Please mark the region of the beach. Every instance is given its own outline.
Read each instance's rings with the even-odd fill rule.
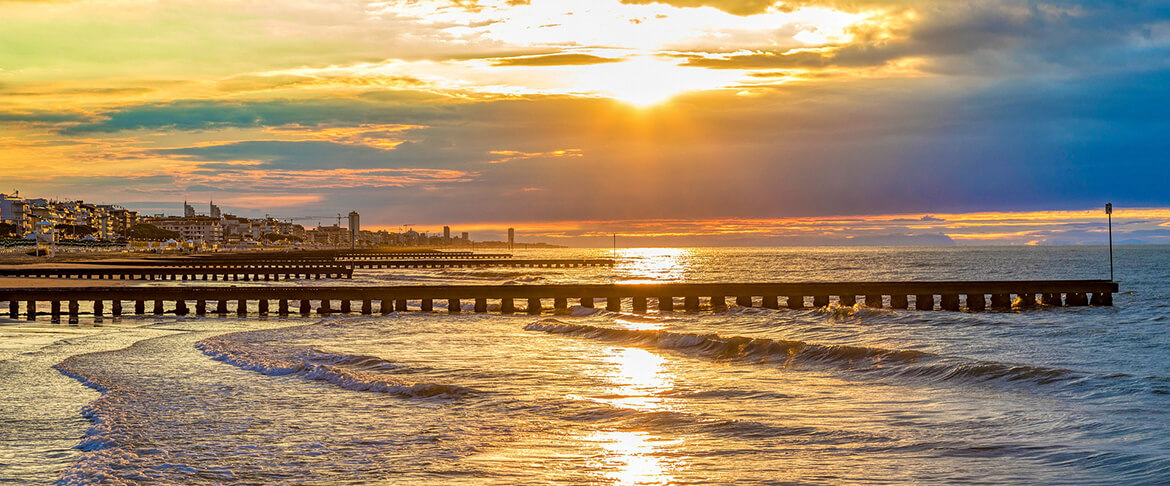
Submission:
[[[1114,307],[1045,307],[999,312],[944,312],[832,306],[797,310],[729,307],[725,310],[632,313],[580,308],[540,315],[447,314],[439,301],[433,313],[397,312],[385,316],[339,315],[306,318],[130,317],[69,325],[2,321],[0,375],[16,384],[0,398],[6,413],[4,457],[19,484],[108,482],[253,484],[282,482],[455,484],[900,483],[970,484],[1157,482],[1170,479],[1170,443],[1161,431],[1170,413],[1170,382],[1161,363],[1170,346],[1161,330],[1170,317],[1165,300],[1170,247],[1131,247],[1119,251],[1121,291]],[[1100,271],[1099,247],[1075,248],[877,249],[670,249],[618,251],[614,268],[536,269],[364,270],[356,273],[352,285],[392,282],[397,285],[593,282],[684,282],[766,280],[855,280],[995,278],[1090,278]],[[609,250],[542,250],[538,257],[600,257]],[[130,285],[204,285],[200,283],[128,281]]]

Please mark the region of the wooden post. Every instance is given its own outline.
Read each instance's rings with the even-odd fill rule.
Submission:
[[[122,314],[122,302],[120,299],[116,299],[111,302],[111,310],[112,316],[116,318],[120,318]]]
[[[813,297],[813,307],[817,308],[828,307],[829,303],[830,296],[826,295],[818,295]]]
[[[142,300],[135,300],[135,314],[140,316],[145,314],[145,302]]]
[[[614,296],[606,296],[606,311],[619,312],[621,311],[621,298]]]
[[[727,307],[725,296],[720,295],[716,296],[710,296],[710,307],[714,310],[719,310],[726,309]]]
[[[506,298],[501,298],[501,304],[500,308],[502,314],[511,314],[515,312],[514,301],[510,296]]]
[[[216,313],[220,316],[226,316],[228,312],[227,305],[227,300],[221,297],[217,302]]]
[[[584,308],[595,308],[595,301],[593,297],[580,297],[580,306]]]
[[[19,302],[14,300],[8,302],[9,306],[9,315],[10,319],[18,319],[19,315]]]
[[[79,321],[79,302],[76,300],[70,300],[68,304],[69,318],[69,324],[77,324]]]
[[[1058,307],[1063,305],[1060,293],[1044,293],[1041,297],[1041,304],[1048,306],[1056,306]]]
[[[786,298],[786,307],[790,309],[804,309],[804,295],[788,295]]]
[[[673,297],[667,296],[661,296],[657,298],[658,311],[674,311],[674,301]]]
[[[554,311],[564,311],[568,309],[568,299],[563,297],[554,297]]]
[[[175,314],[179,316],[185,316],[189,314],[189,310],[185,300],[180,299],[176,301],[175,306]]]
[[[1081,293],[1077,292],[1075,293],[1068,293],[1066,297],[1066,305],[1071,306],[1089,306],[1089,301],[1088,297],[1086,293]]]
[[[448,314],[457,314],[462,311],[461,306],[461,299],[455,298],[451,298],[447,300]]]
[[[1001,293],[997,294],[991,294],[991,305],[992,309],[999,310],[1006,310],[1011,308],[1011,301],[1010,294]]]
[[[50,302],[50,321],[53,323],[60,323],[61,311],[60,301],[54,301],[56,300]]]
[[[864,303],[866,307],[875,308],[879,308],[883,307],[883,300],[881,295],[869,294],[864,295]]]
[[[429,298],[421,299],[421,312],[433,312],[433,300]]]
[[[152,314],[156,316],[162,315],[164,314],[163,305],[163,301],[155,299]]]
[[[367,298],[362,300],[361,314],[366,315],[372,315],[373,311],[372,299]]]
[[[762,307],[769,309],[779,309],[779,297],[775,295],[763,295],[762,298]]]
[[[311,305],[311,301],[307,299],[302,299],[300,302],[300,313],[302,317],[310,317],[312,310]]]
[[[278,306],[278,316],[283,317],[288,317],[290,312],[289,306],[289,302],[286,298],[282,298],[277,300]]]
[[[269,306],[270,302],[267,298],[263,298],[258,301],[258,315],[263,316],[267,316],[269,313]]]
[[[919,294],[915,296],[915,310],[934,310],[934,298],[933,294]]]
[[[100,299],[92,301],[92,312],[95,319],[100,321],[103,317],[104,313],[104,301]]]
[[[487,298],[480,298],[476,297],[474,305],[474,312],[479,313],[486,313],[488,308]]]
[[[394,312],[394,302],[393,298],[385,297],[380,300],[380,313],[383,315],[388,315]]]
[[[26,303],[26,320],[31,321],[35,321],[37,313],[36,306],[36,302],[32,300],[28,300]]]
[[[684,310],[692,312],[700,310],[699,298],[698,296],[684,296]]]
[[[318,309],[318,314],[322,316],[328,316],[332,313],[331,304],[331,299],[320,299],[320,305]]]
[[[852,307],[856,305],[856,295],[850,294],[845,295],[839,295],[839,305],[846,307]]]
[[[891,308],[894,309],[904,310],[909,308],[908,295],[891,295],[890,298]]]
[[[536,297],[531,297],[527,299],[527,313],[535,315],[536,314],[540,314],[542,311],[542,303],[540,298]]]
[[[342,299],[341,302],[341,307],[340,312],[343,314],[351,314],[351,301],[348,299]]]
[[[399,298],[395,300],[395,310],[398,312],[408,312],[408,303],[407,299],[403,298]]]

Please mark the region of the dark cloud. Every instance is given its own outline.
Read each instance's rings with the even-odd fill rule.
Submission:
[[[276,100],[245,102],[233,102],[210,100],[190,100],[130,106],[103,113],[100,120],[67,127],[62,130],[63,134],[107,133],[137,129],[206,130],[234,127],[251,127],[367,123],[390,124],[409,124],[428,123],[454,115],[451,105],[419,103],[420,95],[407,93],[401,95],[391,92],[381,94],[379,102],[352,99]]]

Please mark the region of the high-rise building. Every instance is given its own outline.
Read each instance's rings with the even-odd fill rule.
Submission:
[[[514,228],[508,228],[508,245],[510,250],[514,248],[515,240],[515,232]]]
[[[349,227],[349,235],[351,247],[356,247],[356,243],[360,232],[360,218],[359,213],[355,211],[351,211],[348,215]]]
[[[187,201],[184,201],[184,218],[195,218],[195,211],[194,207],[190,205]]]
[[[222,217],[222,213],[220,207],[216,205],[212,200],[209,204],[210,206],[210,210],[209,215],[213,218],[217,218],[217,219]]]
[[[444,226],[443,229],[443,238],[445,243],[449,243],[451,238],[451,230],[449,226]]]

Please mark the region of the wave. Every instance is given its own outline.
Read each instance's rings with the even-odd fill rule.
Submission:
[[[312,348],[257,344],[246,338],[249,332],[240,332],[207,338],[196,343],[195,347],[213,359],[245,369],[272,376],[295,375],[311,380],[325,381],[349,390],[375,392],[413,398],[456,398],[475,394],[471,389],[454,385],[430,383],[411,383],[385,374],[406,371],[404,367],[377,357],[327,352]],[[239,340],[233,338],[246,337]]]
[[[910,350],[896,350],[859,346],[812,344],[807,342],[733,336],[725,337],[714,334],[694,334],[655,330],[635,330],[607,328],[583,324],[573,324],[553,319],[545,319],[526,325],[526,330],[615,342],[634,346],[675,351],[688,355],[716,360],[778,365],[783,367],[825,365],[884,376],[927,378],[942,381],[1020,381],[1043,384],[1084,379],[1086,374],[1067,369],[1017,365],[969,360]]]

